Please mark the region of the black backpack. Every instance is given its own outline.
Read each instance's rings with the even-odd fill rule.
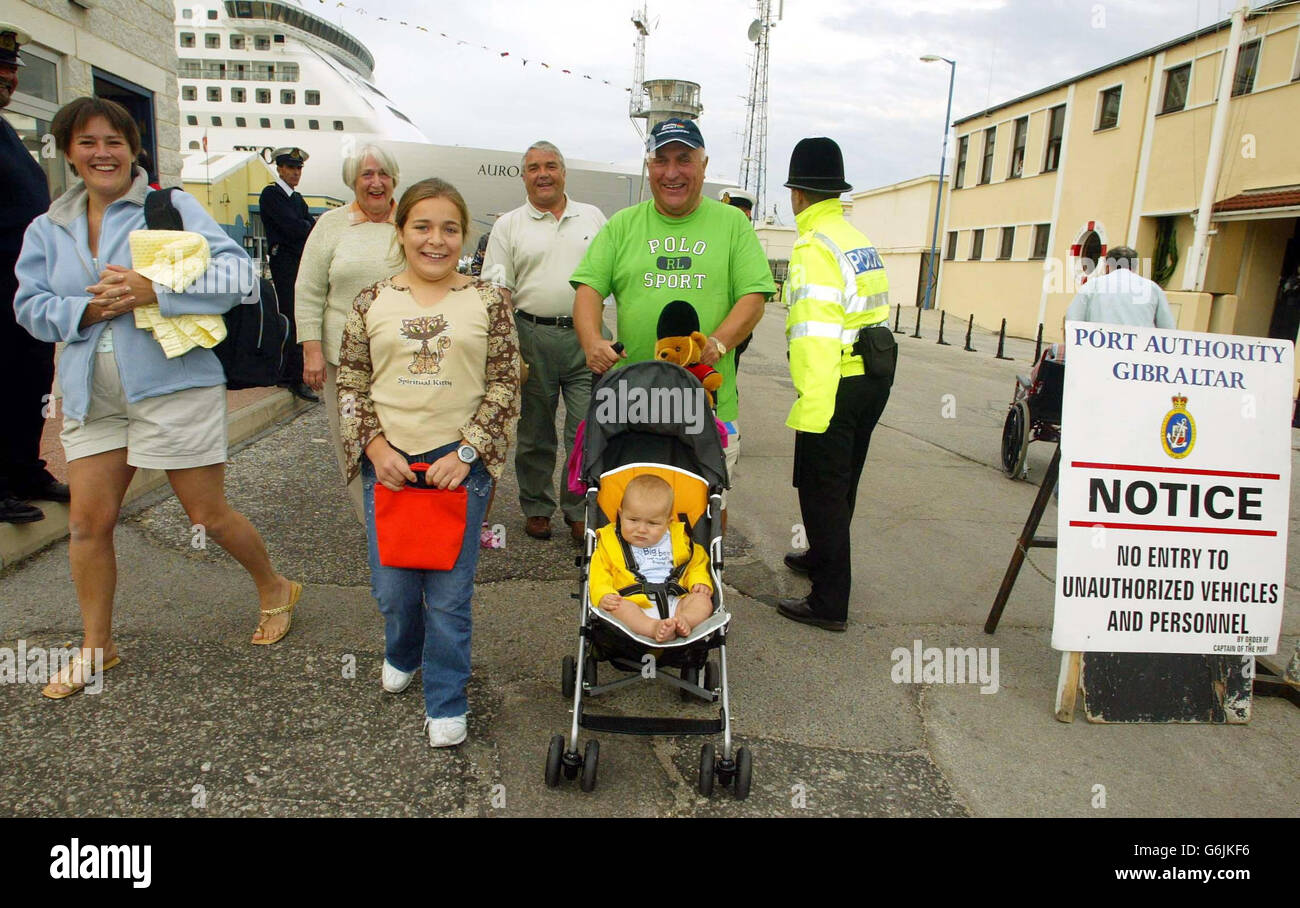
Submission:
[[[260,277],[260,300],[255,303],[237,305],[223,315],[228,337],[212,349],[224,368],[228,390],[273,386],[279,383],[284,347],[288,332],[288,319],[280,312],[273,283],[270,279]],[[172,189],[150,191],[146,197],[144,209],[146,225],[149,229],[170,230],[185,230],[183,219],[170,198]]]

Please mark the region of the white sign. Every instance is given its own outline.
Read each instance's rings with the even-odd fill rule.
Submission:
[[[1290,486],[1293,343],[1269,339],[1074,322],[1066,324],[1066,380],[1062,414],[1056,595],[1052,644],[1057,650],[1262,655],[1277,651],[1284,598]]]

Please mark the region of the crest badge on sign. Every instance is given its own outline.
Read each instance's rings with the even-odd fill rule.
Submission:
[[[1171,457],[1177,459],[1185,458],[1191,451],[1195,442],[1196,433],[1195,422],[1187,408],[1188,397],[1176,394],[1172,399],[1173,408],[1164,415],[1161,427],[1163,449]]]

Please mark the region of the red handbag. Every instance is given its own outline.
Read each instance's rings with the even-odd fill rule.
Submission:
[[[443,490],[428,486],[426,480],[427,463],[412,463],[409,468],[417,474],[417,484],[408,483],[401,491],[394,492],[377,482],[374,489],[375,527],[380,564],[389,567],[431,570],[451,570],[460,553],[467,523],[467,490],[463,484],[454,489]]]

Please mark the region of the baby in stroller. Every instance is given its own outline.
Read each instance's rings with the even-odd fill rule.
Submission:
[[[690,635],[695,626],[714,613],[708,555],[703,547],[695,545],[682,522],[673,517],[673,487],[657,476],[647,474],[634,477],[627,485],[616,520],[597,531],[596,551],[591,564],[589,588],[592,604],[608,612],[635,633],[661,642]]]

